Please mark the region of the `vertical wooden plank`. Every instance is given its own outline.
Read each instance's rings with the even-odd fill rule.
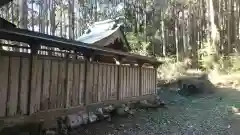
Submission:
[[[154,94],[156,90],[155,85],[155,78],[156,76],[154,71],[155,69],[153,67],[152,72],[152,84],[153,92]]]
[[[145,68],[145,88],[146,86],[145,90],[146,88],[146,94],[145,92],[146,96],[149,92],[148,85],[148,73],[147,75],[148,71],[147,73],[148,69],[149,68]]]
[[[108,71],[109,73],[108,69],[108,65],[106,64],[104,64],[104,90],[105,96],[104,100],[105,102],[108,98],[108,80],[109,82],[108,77]]]
[[[114,74],[115,72],[114,76],[115,80],[114,85],[115,95],[115,99],[119,99],[117,98],[118,92],[117,93],[118,88],[116,87],[119,87],[118,82],[119,78],[118,80],[118,74],[119,76],[118,71],[118,66],[116,65],[114,65]]]
[[[135,85],[134,81],[135,83],[134,78],[134,68],[132,65],[130,72],[131,73],[130,78],[131,84],[130,82],[131,88],[131,96],[134,97],[135,96],[134,91],[135,93],[134,86]]]
[[[132,89],[133,97],[136,97],[136,78],[137,80],[135,72],[135,67],[132,67],[132,83],[133,81],[132,85]]]
[[[119,92],[120,93],[119,96],[120,101],[123,97],[123,92],[124,88],[123,84],[124,86],[123,82],[124,84],[123,73],[123,66],[121,65],[119,65],[119,71],[120,69],[119,74],[120,75],[119,78],[120,83],[119,81],[120,85]]]
[[[20,96],[20,114],[27,114],[27,98],[29,83],[28,85],[29,81],[29,58],[22,58],[22,69],[21,69],[22,71],[20,79],[21,78]]]
[[[122,64],[121,67],[121,86],[122,86],[120,90],[121,90],[121,99],[124,99],[125,97],[125,74],[124,70],[125,72],[125,68]]]
[[[81,102],[82,96],[81,98],[82,94],[82,86],[83,88],[82,81],[82,73],[83,75],[84,71],[82,71],[82,63],[80,63],[79,66],[79,79],[78,92],[79,90],[78,95],[78,106],[80,106],[82,101]]]
[[[66,94],[67,92],[66,107],[69,108],[71,106],[72,102],[72,95],[73,87],[72,89],[73,83],[73,64],[71,60],[69,63],[68,61],[68,69],[67,84],[67,90]]]
[[[86,86],[84,94],[85,96],[85,100],[84,98],[85,102],[85,105],[89,105],[92,101],[91,100],[91,93],[93,85],[92,82],[93,84],[92,75],[92,70],[93,72],[92,63],[91,65],[90,61],[86,60],[85,63],[85,71],[86,75],[85,73],[86,83],[85,81]]]
[[[95,79],[93,77],[95,74],[94,70],[95,64],[93,63],[91,63],[90,67],[91,71],[90,69],[90,75],[89,79],[90,79],[92,83],[88,85],[90,85],[89,89],[90,87],[90,92],[89,90],[90,94],[90,97],[88,97],[92,100],[91,101],[90,103],[94,103],[94,89]]]
[[[81,67],[80,70],[80,86],[79,90],[80,88],[79,99],[79,104],[81,104],[81,105],[85,102],[83,101],[84,99],[84,84],[85,78],[84,74],[85,68],[84,63],[81,63],[80,66]]]
[[[126,66],[126,90],[127,94],[126,92],[126,97],[130,97],[130,84],[129,86],[130,82],[130,74],[129,70],[130,72],[130,67],[128,66]]]
[[[132,69],[133,78],[132,76],[133,80],[132,79],[133,83],[132,87],[134,88],[132,88],[133,90],[133,96],[136,97],[136,78],[137,80],[136,75],[136,71],[134,66]]]
[[[132,71],[131,73],[132,68],[130,65],[128,68],[128,86],[129,92],[128,97],[132,97]]]
[[[150,91],[149,86],[149,68],[147,68],[146,73],[146,77],[147,87],[146,85],[147,89],[147,93],[148,95]]]
[[[10,76],[9,82],[10,80],[9,85],[9,93],[8,97],[9,95],[8,104],[8,116],[12,116],[16,115],[17,111],[18,98],[19,84],[19,76],[20,62],[20,58],[18,57],[11,57],[10,60],[10,73],[9,78]]]
[[[8,82],[9,78],[8,80],[9,74],[8,75],[9,71],[9,57],[7,56],[1,56],[0,54],[0,64],[1,62],[0,71],[1,71],[0,74],[0,109],[1,107],[0,112],[0,117],[4,117],[6,113],[7,98]]]
[[[110,94],[109,93],[110,97],[109,99],[111,100],[114,99],[113,87],[114,79],[114,72],[113,65],[110,65],[110,72],[111,70],[110,74],[110,78],[109,76],[110,82],[109,80],[110,86],[110,90],[109,88]]]
[[[131,66],[128,66],[128,72],[127,70],[128,75],[127,73],[128,77],[127,79],[128,79],[127,83],[128,87],[127,85],[128,89],[128,97],[131,97]]]
[[[152,69],[149,69],[149,84],[150,94],[153,94],[152,81]]]
[[[155,93],[155,84],[154,86],[155,82],[155,78],[154,69],[152,69],[151,72],[151,80],[152,84],[151,82],[152,93]]]
[[[107,79],[106,77],[107,83],[107,90],[106,88],[107,96],[107,100],[110,100],[111,96],[111,80],[112,82],[111,78],[111,74],[112,70],[111,72],[111,66],[109,65],[107,65]]]
[[[72,94],[73,100],[72,98],[73,102],[72,106],[77,106],[78,104],[79,98],[78,100],[79,90],[79,63],[75,63],[74,65],[74,69],[73,73],[74,71],[73,76],[73,90]]]
[[[41,103],[41,110],[47,110],[49,108],[50,96],[49,94],[50,86],[51,74],[50,76],[51,72],[51,61],[46,59],[42,62],[44,63],[43,66],[44,64],[43,71],[43,82]]]
[[[145,68],[144,72],[144,76],[145,90],[145,95],[149,94],[148,93],[147,84],[147,69]]]
[[[41,60],[36,56],[34,56],[33,68],[32,71],[33,69],[32,79],[32,83],[31,87],[32,93],[31,92],[33,105],[32,107],[33,111],[32,113],[34,113],[40,110],[40,100],[42,79],[42,60]]]
[[[99,78],[98,80],[99,76],[99,65],[100,64],[96,63],[94,65],[94,74],[93,78],[94,82],[94,88],[93,86],[94,93],[93,91],[94,95],[94,103],[97,103],[98,101],[98,88]]]
[[[92,72],[91,70],[92,74],[91,72],[92,83],[91,94],[91,100],[92,98],[91,103],[95,103],[95,98],[94,100],[95,96],[95,85],[96,79],[94,79],[95,73],[96,75],[95,70],[95,63],[90,64],[92,65]]]
[[[148,93],[149,95],[151,91],[150,90],[150,80],[149,67],[146,71],[147,77],[147,85]]]
[[[138,76],[137,67],[135,67],[134,70],[135,78],[134,76],[135,80],[135,83],[134,81],[135,85],[134,88],[135,92],[135,96],[138,96],[138,90],[139,92],[138,87]]]
[[[107,75],[107,65],[105,64],[103,64],[103,92],[102,90],[103,95],[102,98],[103,96],[102,101],[105,101],[107,98],[107,79],[106,81]]]
[[[132,69],[133,75],[133,96],[136,97],[137,96],[136,89],[137,76],[136,75],[136,67],[133,67],[133,71]]]
[[[145,70],[142,66],[142,72],[141,70],[142,75],[141,73],[141,79],[142,91],[142,95],[145,95],[145,76],[144,72]]]
[[[42,68],[41,66],[41,62],[37,56],[33,56],[32,61],[32,72],[31,77],[32,75],[31,80],[31,93],[30,112],[31,114],[34,113],[40,109],[40,102],[41,86],[41,72]]]
[[[52,60],[51,75],[51,79],[50,94],[50,109],[56,109],[57,107],[57,96],[58,80],[58,71],[59,61],[55,60]]]
[[[129,80],[128,82],[130,83],[128,83],[129,91],[129,97],[132,97],[133,96],[132,89],[132,74],[133,76],[132,71],[132,66],[129,66],[129,75],[128,73],[129,77],[128,76]]]
[[[139,69],[140,68],[136,67],[136,95],[139,96],[139,91],[140,87],[139,86],[139,78],[140,80],[139,75]]]
[[[142,96],[143,94],[143,86],[142,82],[143,84],[142,77],[143,79],[142,74],[142,68],[140,64],[138,66],[139,71],[138,69],[139,80],[139,84],[138,82],[139,86],[139,96]]]
[[[124,88],[123,86],[123,97],[126,98],[127,96],[127,82],[126,84],[127,80],[127,69],[126,71],[127,67],[125,65],[123,68],[123,82],[124,80],[123,84]]]
[[[149,93],[152,94],[153,94],[152,91],[153,93],[152,82],[152,71],[151,67],[148,71],[149,77]]]
[[[97,79],[99,80],[98,87],[98,102],[101,102],[102,101],[102,97],[103,85],[103,76],[102,78],[103,74],[103,68],[102,64],[99,64],[99,75]]]
[[[65,98],[64,93],[64,85],[66,77],[65,74],[66,76],[66,61],[60,61],[59,63],[58,78],[58,82],[57,97],[57,108],[64,108],[64,102]]]
[[[125,88],[126,90],[125,97],[128,97],[129,95],[129,85],[128,87],[129,81],[129,77],[128,68],[130,67],[126,66],[125,67]]]
[[[110,89],[111,93],[111,100],[115,99],[116,95],[115,88],[115,66],[111,65],[111,78],[110,76],[111,81],[111,85]]]
[[[145,68],[145,73],[144,71],[145,77],[144,76],[145,80],[145,95],[149,94],[148,93],[148,83],[147,76],[148,78],[147,73],[147,68]]]
[[[36,85],[37,83],[36,89],[37,87],[36,91],[37,90],[35,94],[36,94],[36,103],[35,112],[38,112],[40,109],[41,98],[42,84],[42,78],[43,80],[42,76],[42,72],[43,68],[42,69],[43,64],[43,60],[39,59],[37,61],[38,69],[37,74],[36,78],[37,76],[37,81]]]
[[[127,84],[127,76],[128,78],[127,71],[127,66],[124,66],[124,97],[125,99],[128,95],[128,90],[127,87],[128,89]]]
[[[94,71],[94,64],[92,63],[90,63],[90,71],[88,75],[88,81],[87,79],[88,85],[88,89],[87,89],[89,93],[89,97],[87,97],[91,100],[90,101],[89,103],[93,103],[94,92],[93,94],[94,90],[93,91],[94,86],[94,77],[93,79]]]
[[[157,68],[154,68],[154,93],[156,93],[157,83]]]
[[[133,74],[134,76],[133,72],[133,68],[131,65],[130,70],[130,75],[129,73],[130,77],[129,75],[130,81],[130,86],[129,84],[130,88],[130,96],[133,97],[134,95],[134,89],[133,91],[134,86],[133,88],[134,83],[133,78],[134,78]]]

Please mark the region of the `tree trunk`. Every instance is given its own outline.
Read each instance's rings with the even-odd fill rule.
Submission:
[[[74,0],[68,0],[69,7],[68,8],[69,22],[69,39],[74,40]]]
[[[51,35],[55,35],[57,25],[56,27],[55,15],[56,17],[55,10],[56,12],[55,0],[52,0],[51,7],[50,16],[50,20],[51,24],[50,22],[51,26],[50,28],[51,30]]]
[[[27,16],[28,18],[28,13],[27,8],[28,10],[27,1],[28,0],[19,0],[19,1],[20,15],[19,13],[20,17],[20,21],[19,19],[20,24],[20,28],[27,29],[28,20]]]
[[[163,56],[166,56],[166,44],[165,31],[164,17],[164,14],[162,10],[161,12],[162,16],[161,17],[161,27],[162,41],[162,50]]]
[[[227,35],[228,39],[227,38],[228,42],[228,43],[226,55],[229,55],[227,54],[231,53],[232,44],[231,39],[231,34],[232,36],[231,29],[231,7],[232,3],[231,5],[232,1],[233,0],[229,0],[228,7],[228,14],[227,29],[227,33],[228,37]]]
[[[178,40],[178,19],[176,19],[175,22],[175,32],[174,30],[175,34],[174,32],[175,41],[176,53],[177,61],[180,61],[180,50]],[[178,17],[177,16],[177,18],[178,18]]]
[[[182,42],[184,57],[187,57],[186,53],[187,55],[188,53],[188,48],[186,42],[186,34],[185,36],[186,31],[185,28],[186,30],[185,23],[185,15],[184,8],[182,8]]]

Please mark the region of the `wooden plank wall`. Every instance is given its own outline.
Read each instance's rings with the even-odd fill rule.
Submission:
[[[27,113],[27,96],[29,84],[29,58],[27,57],[18,57],[0,56],[0,64],[1,62],[0,71],[0,117],[7,116],[23,115]]]
[[[147,95],[155,93],[156,87],[156,70],[153,68],[142,68],[142,84],[141,82],[142,93],[143,95]]]
[[[120,88],[121,92],[120,99],[122,99],[130,97],[135,97],[139,96],[139,67],[133,66],[121,65],[119,69],[120,71]]]
[[[142,68],[142,70],[136,66],[119,65],[99,63],[90,63],[88,69],[85,69],[85,63],[81,60],[77,60],[58,58],[54,58],[47,56],[33,56],[31,64],[30,59],[30,55],[17,56],[8,56],[0,54],[0,99],[0,117],[22,115],[26,115],[28,111],[28,94],[30,89],[30,112],[31,114],[36,112],[56,109],[84,106],[84,99],[88,98],[91,103],[97,103],[109,100],[116,100],[118,96],[118,90],[120,90],[120,100],[126,98],[140,96],[140,88],[142,88],[142,94],[145,95],[151,94],[155,92],[156,82],[155,68]],[[88,87],[89,97],[84,97],[85,82],[87,83]],[[91,80],[86,82],[85,72],[88,71],[87,78]],[[142,79],[140,82],[140,71],[142,71]],[[118,71],[119,69],[119,76],[118,77]],[[119,89],[117,88],[119,84]]]
[[[89,83],[90,83],[89,95],[90,103],[96,103],[111,100],[116,100],[117,98],[117,69],[118,71],[117,65],[100,63],[91,63],[90,66],[89,70],[89,75],[88,77],[93,81],[86,82]]]

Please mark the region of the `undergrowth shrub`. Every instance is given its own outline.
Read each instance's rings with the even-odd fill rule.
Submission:
[[[164,59],[164,63],[164,64],[159,67],[158,70],[158,77],[159,79],[169,81],[174,80],[179,77],[184,75],[187,69],[187,67],[186,63],[182,62],[176,62],[176,58],[170,57],[167,58],[158,58],[160,59],[158,60],[163,61],[163,59]]]
[[[205,71],[212,72],[213,70],[221,74],[228,74],[233,72],[237,72],[240,71],[240,55],[238,54],[231,55],[225,56],[222,54],[218,54],[212,45],[208,43],[204,43],[202,49],[200,49],[198,53],[199,53],[199,62]]]

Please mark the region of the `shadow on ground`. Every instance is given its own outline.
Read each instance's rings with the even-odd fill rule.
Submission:
[[[137,113],[132,117],[124,117],[122,118],[118,117],[114,118],[111,123],[107,122],[102,122],[90,125],[87,127],[76,130],[71,134],[76,135],[81,132],[81,135],[194,135],[192,134],[199,135],[207,134],[218,135],[240,135],[240,115],[238,115],[232,111],[232,106],[240,108],[240,93],[238,90],[229,88],[214,88],[214,93],[208,94],[210,93],[194,96],[190,96],[186,97],[181,95],[173,88],[168,87],[166,88],[159,88],[158,93],[162,100],[164,100],[167,105],[167,109],[162,108],[146,110],[137,110]]]

